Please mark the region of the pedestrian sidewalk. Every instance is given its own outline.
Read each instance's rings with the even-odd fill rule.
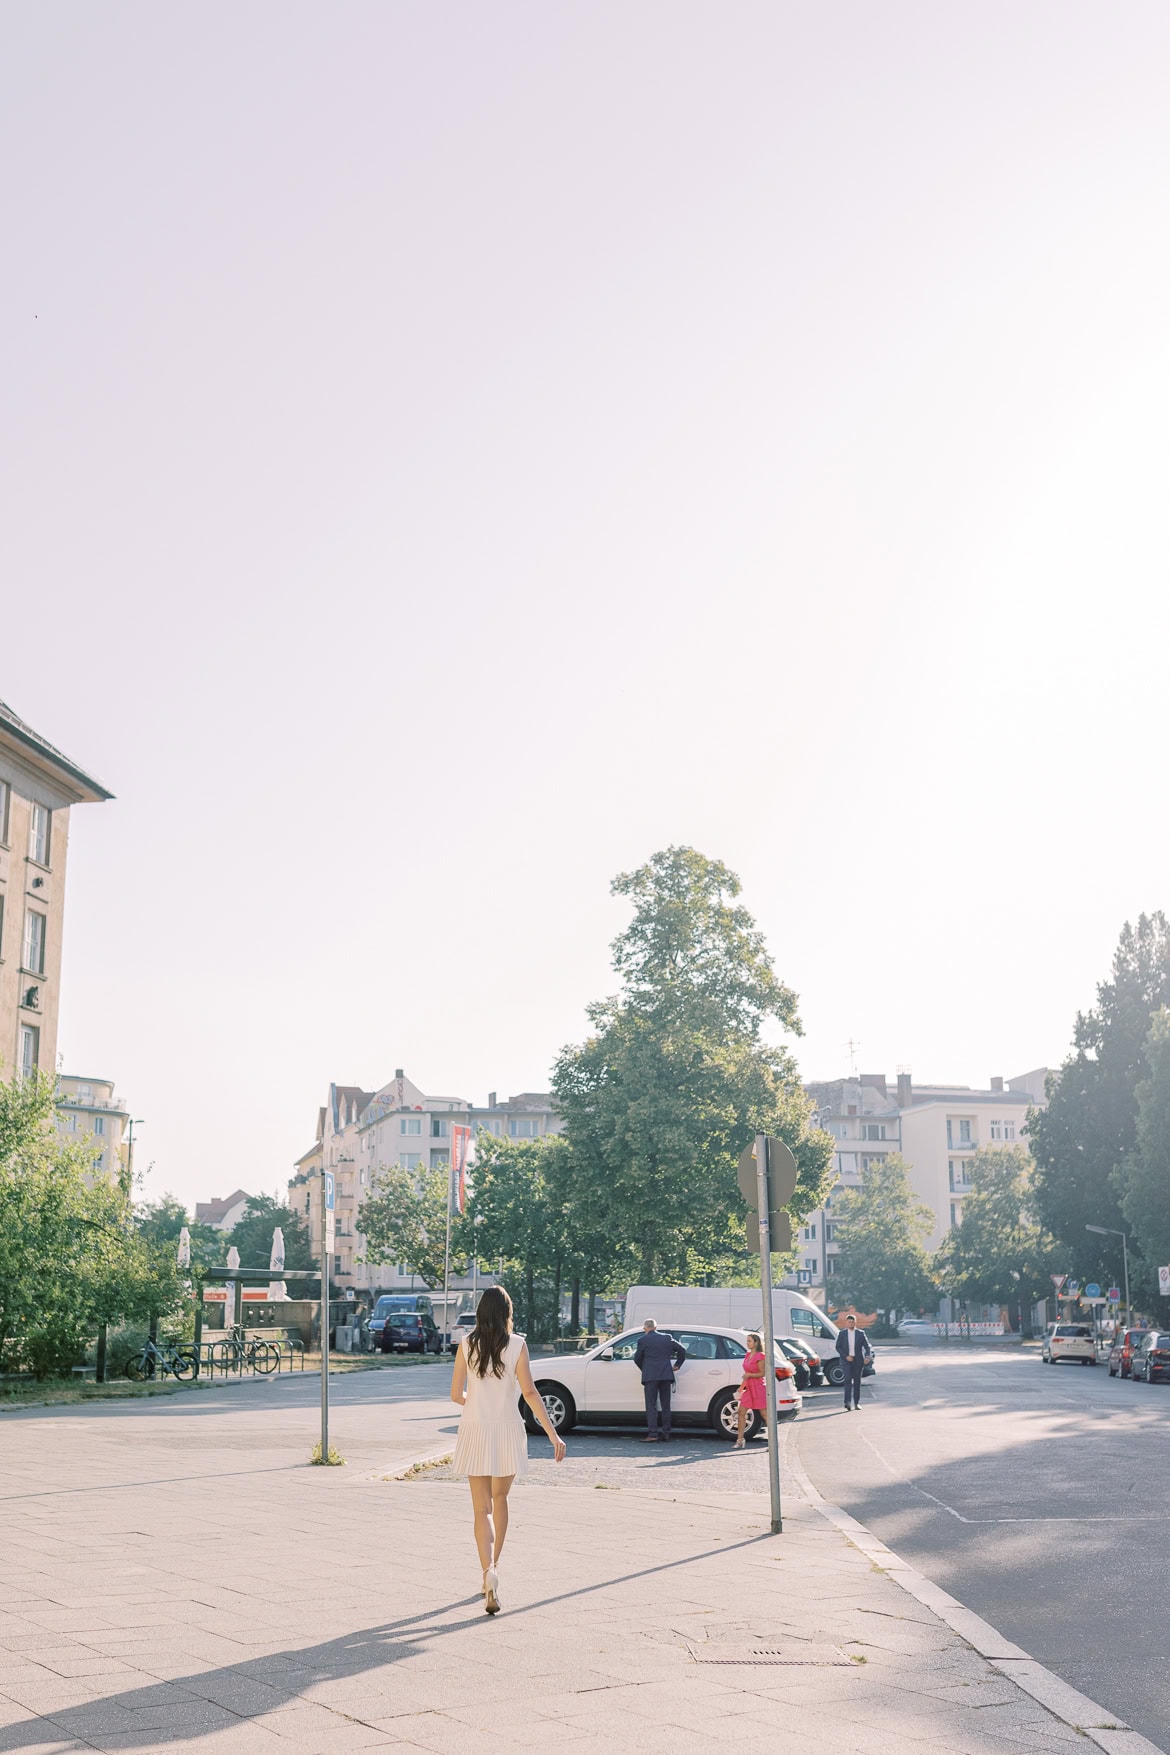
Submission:
[[[676,1752],[699,1734],[721,1745],[731,1737],[786,1755],[982,1755],[1106,1750],[1107,1755],[1150,1755],[1151,1746],[999,1642],[972,1616],[904,1568],[861,1529],[788,1481],[783,1536],[767,1534],[767,1503],[755,1494],[518,1485],[500,1579],[504,1612],[494,1620],[482,1614],[465,1484],[309,1467],[159,1481],[7,1498],[0,1551],[7,1587],[0,1619],[0,1751],[55,1755],[80,1749],[198,1751],[211,1755],[320,1755],[361,1750],[462,1755],[471,1740],[494,1755],[552,1741],[583,1755]]]

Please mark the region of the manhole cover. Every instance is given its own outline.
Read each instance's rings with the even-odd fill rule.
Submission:
[[[840,1649],[826,1646],[778,1646],[763,1644],[687,1644],[693,1661],[700,1664],[735,1665],[812,1666],[852,1666],[852,1659]]]

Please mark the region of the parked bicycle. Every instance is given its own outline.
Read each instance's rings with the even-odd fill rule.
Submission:
[[[193,1375],[195,1368],[195,1360],[193,1348],[178,1348],[171,1342],[158,1343],[149,1339],[141,1353],[130,1358],[125,1365],[125,1375],[134,1382],[173,1375],[181,1380]]]
[[[225,1370],[238,1370],[246,1367],[263,1374],[269,1374],[279,1368],[281,1349],[260,1337],[249,1337],[241,1326],[236,1325],[225,1340],[216,1344],[212,1351],[214,1364]]]

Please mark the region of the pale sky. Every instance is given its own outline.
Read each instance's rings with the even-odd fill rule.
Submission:
[[[149,1192],[195,1198],[283,1184],[332,1080],[377,1086],[401,1066],[428,1091],[469,1095],[545,1088],[555,1052],[584,1033],[584,1004],[612,989],[607,945],[627,917],[608,881],[669,843],[690,843],[735,868],[807,1026],[797,1054],[806,1077],[869,1069],[978,1084],[1060,1059],[1127,917],[1170,903],[1166,759],[1170,433],[1170,11],[1158,3],[752,3],[310,4],[281,0],[210,6],[6,0],[0,11],[2,698],[118,795],[73,813],[61,1042],[66,1071],[113,1077],[138,1118]]]

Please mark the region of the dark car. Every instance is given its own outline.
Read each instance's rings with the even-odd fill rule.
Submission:
[[[1145,1335],[1140,1348],[1134,1353],[1131,1370],[1132,1379],[1152,1383],[1161,1378],[1170,1377],[1170,1333],[1159,1331],[1149,1331]]]
[[[804,1343],[791,1337],[777,1337],[777,1344],[795,1368],[797,1390],[803,1391],[811,1387],[821,1387],[824,1381],[822,1360],[815,1350]]]
[[[381,1330],[380,1343],[382,1353],[406,1351],[424,1354],[431,1352],[438,1353],[442,1350],[442,1342],[438,1329],[429,1313],[392,1312],[386,1319]]]
[[[1148,1331],[1133,1328],[1118,1332],[1109,1351],[1108,1362],[1109,1375],[1123,1378],[1132,1376],[1132,1366],[1134,1355],[1141,1346]]]
[[[434,1322],[431,1299],[426,1293],[380,1294],[370,1315],[368,1327],[371,1345],[385,1353],[393,1351],[440,1351],[441,1343],[437,1327]],[[395,1328],[403,1317],[409,1319],[404,1327]],[[424,1337],[422,1346],[417,1342],[420,1329]]]

